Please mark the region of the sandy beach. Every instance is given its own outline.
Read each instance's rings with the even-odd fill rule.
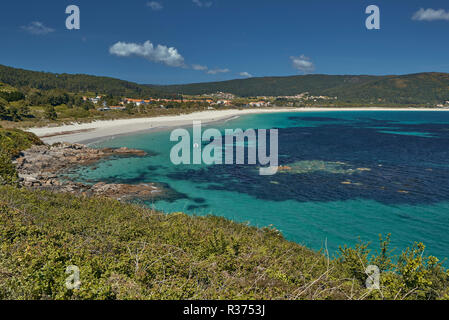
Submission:
[[[88,123],[75,123],[67,125],[51,127],[28,128],[27,131],[34,133],[46,143],[51,144],[58,142],[79,143],[88,143],[115,136],[153,130],[160,130],[166,128],[181,127],[191,125],[193,121],[202,121],[204,124],[219,121],[223,121],[243,115],[265,113],[297,112],[342,111],[449,111],[448,109],[433,109],[401,108],[395,109],[391,108],[387,109],[383,108],[269,108],[271,109],[223,110],[213,110],[173,116],[163,116],[148,118],[140,118],[113,120],[95,121]]]

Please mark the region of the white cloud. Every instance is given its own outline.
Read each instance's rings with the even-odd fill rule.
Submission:
[[[207,73],[210,74],[214,75],[217,74],[222,73],[226,73],[230,72],[230,70],[226,68],[224,69],[216,69],[208,70]]]
[[[142,44],[132,43],[118,42],[112,46],[109,50],[110,54],[122,57],[136,56],[144,58],[150,61],[158,63],[162,63],[172,67],[185,67],[184,59],[177,49],[173,47],[168,47],[164,45],[158,45],[155,47],[150,41],[146,41],[146,42]]]
[[[54,32],[55,30],[49,27],[47,27],[41,22],[35,21],[26,26],[22,26],[21,28],[31,34],[38,35],[45,35],[49,33]]]
[[[195,64],[193,64],[192,67],[194,70],[201,71],[209,70],[208,69],[208,67],[206,66]]]
[[[290,58],[292,62],[294,68],[304,73],[309,73],[314,71],[315,67],[313,63],[310,58],[309,58],[304,55],[302,55],[298,57],[291,56]]]
[[[429,21],[444,20],[449,21],[449,11],[444,11],[446,10],[442,9],[437,10],[429,8],[430,9],[424,9],[422,8],[419,10],[413,15],[412,20],[419,21]]]
[[[151,8],[151,9],[155,11],[160,10],[164,9],[163,8],[163,6],[160,2],[154,1],[149,1],[151,2],[147,2],[147,6]]]
[[[239,75],[243,77],[253,77],[253,75],[247,72],[240,72]]]
[[[211,7],[213,3],[212,1],[205,1],[197,0],[193,0],[191,1],[199,7]]]
[[[183,56],[179,53],[177,49],[172,47],[168,47],[164,45],[160,45],[154,46],[151,41],[147,41],[143,44],[135,43],[118,42],[111,46],[109,50],[109,54],[121,57],[128,57],[135,56],[147,59],[147,60],[158,63],[162,63],[169,66],[174,67],[190,68],[196,71],[202,71],[208,74],[214,75],[222,73],[227,73],[231,71],[227,68],[219,69],[221,68],[211,69],[204,65],[198,64],[187,65],[184,60]]]

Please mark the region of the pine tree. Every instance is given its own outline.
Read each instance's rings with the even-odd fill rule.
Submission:
[[[44,117],[47,119],[52,120],[56,120],[57,118],[57,114],[55,108],[52,106],[48,106],[45,108]]]
[[[8,119],[8,104],[5,99],[0,98],[0,120],[4,120]]]

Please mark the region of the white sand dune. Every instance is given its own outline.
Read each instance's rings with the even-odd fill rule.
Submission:
[[[435,110],[442,111],[442,109],[414,109],[410,108],[404,109],[364,108],[269,108],[271,109],[219,110],[215,110],[171,116],[161,116],[149,118],[143,118],[112,120],[95,121],[88,123],[76,123],[54,127],[47,127],[31,128],[26,130],[34,133],[38,136],[45,142],[49,144],[58,142],[81,143],[91,142],[114,136],[135,133],[148,130],[158,130],[169,127],[181,127],[191,125],[193,121],[200,121],[207,123],[229,119],[238,116],[250,114],[267,113],[294,112],[340,111],[370,111],[383,110],[396,111],[400,110],[405,111],[424,111]]]

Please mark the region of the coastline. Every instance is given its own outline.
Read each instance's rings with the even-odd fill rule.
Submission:
[[[219,110],[212,110],[172,116],[163,116],[142,118],[111,120],[104,120],[87,123],[75,123],[67,125],[52,127],[40,127],[25,129],[35,134],[43,141],[48,144],[60,142],[73,143],[91,143],[108,137],[150,131],[162,130],[175,127],[181,127],[189,125],[194,121],[201,121],[206,124],[216,122],[229,120],[244,115],[268,113],[301,112],[318,112],[341,111],[449,111],[449,109],[425,108],[272,108],[268,109],[249,109],[241,110],[237,109]]]
[[[157,182],[147,181],[137,184],[113,183],[101,181],[90,182],[79,182],[72,180],[68,174],[75,168],[82,166],[93,166],[101,160],[113,157],[145,157],[149,155],[143,150],[131,149],[124,147],[116,149],[112,148],[94,149],[81,144],[58,143],[52,146],[46,145],[36,145],[26,150],[22,151],[20,156],[13,161],[18,175],[20,185],[31,189],[88,196],[100,196],[125,201],[155,201],[162,199],[177,197],[177,193],[166,186]]]

